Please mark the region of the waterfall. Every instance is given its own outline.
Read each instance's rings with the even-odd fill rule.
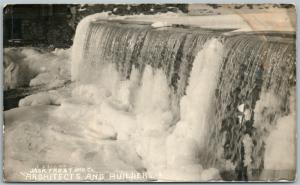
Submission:
[[[157,28],[152,28],[148,23],[131,23],[119,21],[107,21],[96,19],[94,17],[85,19],[78,26],[74,42],[72,60],[72,79],[76,81],[79,86],[95,86],[94,90],[97,95],[93,95],[95,105],[103,103],[102,99],[108,98],[123,105],[118,107],[118,111],[122,110],[126,112],[126,121],[133,130],[127,131],[125,139],[132,139],[138,154],[144,161],[147,170],[152,172],[157,171],[157,178],[178,178],[193,180],[219,178],[218,169],[223,179],[230,178],[242,180],[252,179],[256,180],[264,168],[264,159],[266,150],[265,145],[268,140],[268,136],[274,129],[275,125],[292,112],[289,100],[292,89],[295,85],[295,45],[293,35],[276,33],[243,34],[225,35],[224,31],[195,28],[187,28],[178,26]],[[117,127],[124,124],[122,123],[113,123]],[[125,120],[114,118],[113,120]]]
[[[272,129],[264,128],[274,125],[279,117],[289,114],[289,97],[296,80],[295,69],[295,44],[292,39],[279,34],[274,36],[266,34],[267,35],[239,35],[227,38],[225,45],[227,49],[227,56],[224,60],[218,84],[218,88],[215,103],[215,120],[212,137],[215,139],[223,140],[222,147],[225,159],[234,162],[237,167],[237,174],[239,179],[244,179],[251,178],[264,168],[263,163],[265,138]],[[250,165],[245,165],[245,148],[242,144],[245,136],[250,136],[254,145],[250,156],[252,160]],[[271,94],[275,97],[272,106],[265,105],[262,111],[258,113],[258,100],[263,101],[267,101],[266,93]],[[220,146],[215,147],[220,149]]]

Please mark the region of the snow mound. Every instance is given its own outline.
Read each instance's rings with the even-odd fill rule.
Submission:
[[[59,75],[48,72],[44,72],[39,74],[34,78],[30,80],[29,86],[34,86],[47,85],[49,88],[60,87],[62,86],[69,80]]]
[[[44,105],[60,105],[61,101],[61,97],[62,98],[60,94],[54,91],[55,92],[41,92],[36,94],[30,95],[24,98],[19,101],[19,107],[27,106]]]

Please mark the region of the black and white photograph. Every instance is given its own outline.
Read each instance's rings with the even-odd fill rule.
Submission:
[[[8,182],[278,182],[294,182],[296,178],[296,10],[295,4],[156,4],[3,4],[3,181]]]

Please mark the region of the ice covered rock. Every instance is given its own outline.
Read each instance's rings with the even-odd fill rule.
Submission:
[[[10,63],[4,70],[4,90],[13,89],[14,89],[19,86],[25,85],[27,83],[21,84],[19,80],[19,65],[14,63]]]
[[[29,80],[36,74],[30,70],[22,61],[23,61],[24,56],[21,54],[20,49],[12,48],[5,48],[4,51],[3,58],[4,66],[3,64],[4,70],[4,90],[15,89],[18,87],[20,87],[28,85]]]
[[[239,123],[242,123],[243,120],[248,121],[252,118],[251,117],[252,114],[250,109],[246,108],[245,104],[242,104],[238,106],[238,110],[240,113],[240,115],[238,115],[239,121]]]
[[[250,109],[246,109],[244,112],[244,118],[247,122],[248,121],[251,119],[251,113]]]
[[[243,116],[242,115],[238,115],[239,123],[241,124],[243,120]]]
[[[36,94],[30,95],[24,98],[19,101],[19,107],[27,106],[44,105],[59,105],[61,102],[61,98],[62,98],[58,93],[50,92],[41,92]]]
[[[31,80],[30,79],[30,84],[28,85],[33,86],[44,85],[49,83],[53,81],[55,79],[55,75],[54,77],[53,74],[45,72],[46,73],[41,73]]]
[[[168,27],[172,26],[172,24],[167,22],[161,22],[157,21],[159,22],[155,22],[151,24],[151,27],[156,28],[164,27]]]
[[[50,90],[51,89],[61,87],[65,85],[66,85],[67,81],[66,79],[54,79],[54,80],[50,82],[47,86]]]
[[[244,112],[244,108],[245,106],[246,105],[242,104],[238,106],[238,110],[241,112]]]
[[[70,61],[69,50],[57,49],[53,52],[45,51],[41,49],[35,48],[29,48],[26,47],[22,48],[6,48],[4,51],[4,70],[5,78],[4,89],[14,89],[23,86],[32,86],[46,84],[51,81],[58,76],[60,76],[59,79],[64,80],[70,80]],[[34,79],[32,78],[37,77]]]

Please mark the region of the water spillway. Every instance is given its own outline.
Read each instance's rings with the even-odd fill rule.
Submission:
[[[102,65],[100,63],[114,63],[125,78],[130,76],[131,69],[133,66],[143,70],[146,64],[156,68],[162,68],[166,74],[168,79],[168,84],[173,85],[175,89],[185,88],[185,84],[177,83],[181,74],[180,81],[187,81],[186,77],[179,72],[184,73],[185,69],[187,74],[191,70],[192,62],[198,52],[207,40],[220,34],[221,31],[206,30],[177,28],[153,28],[148,24],[131,24],[119,22],[110,22],[104,21],[90,24],[88,31],[85,32],[84,49],[84,54],[81,56],[96,68]],[[79,72],[77,77],[77,72],[72,72],[74,73],[73,79],[77,78],[82,81],[86,79],[83,75],[86,73]],[[84,70],[85,65],[77,65],[73,68],[80,66],[80,70]],[[78,57],[73,59],[78,62]],[[75,71],[79,69],[72,69]]]
[[[233,35],[226,35],[226,30],[216,30],[188,27],[180,25],[157,28],[152,28],[150,24],[119,21],[99,21],[91,22],[87,21],[80,24],[77,29],[73,47],[72,62],[72,78],[79,85],[93,85],[100,89],[105,87],[109,94],[128,106],[127,111],[135,115],[137,124],[136,134],[132,134],[132,138],[138,141],[135,146],[138,154],[144,160],[147,170],[152,172],[159,171],[162,178],[173,178],[175,174],[184,174],[186,179],[201,179],[203,170],[218,169],[223,179],[229,176],[233,179],[240,180],[257,179],[269,165],[266,161],[268,149],[273,143],[268,143],[268,137],[283,117],[292,116],[295,123],[293,100],[296,75],[295,70],[295,40],[293,35],[277,33],[241,33]],[[296,170],[289,166],[286,170]]]
[[[265,169],[264,158],[269,156],[264,156],[265,148],[265,139],[270,133],[277,123],[277,119],[288,115],[296,109],[290,104],[296,90],[291,87],[295,86],[296,73],[295,60],[295,42],[288,38],[283,38],[279,39],[275,36],[261,35],[241,35],[226,38],[225,46],[227,51],[222,64],[214,101],[215,107],[213,113],[212,124],[211,137],[208,146],[214,146],[211,152],[211,154],[219,148],[223,150],[224,158],[237,164],[236,168],[236,172],[239,179],[251,178]],[[246,136],[252,139],[247,141],[251,143],[251,149],[250,153],[246,154],[245,142],[244,137]],[[294,123],[286,123],[291,125],[295,124],[295,117],[293,117]],[[214,141],[219,138],[219,142]],[[293,143],[291,147],[296,147]],[[246,159],[248,154],[248,162]]]

